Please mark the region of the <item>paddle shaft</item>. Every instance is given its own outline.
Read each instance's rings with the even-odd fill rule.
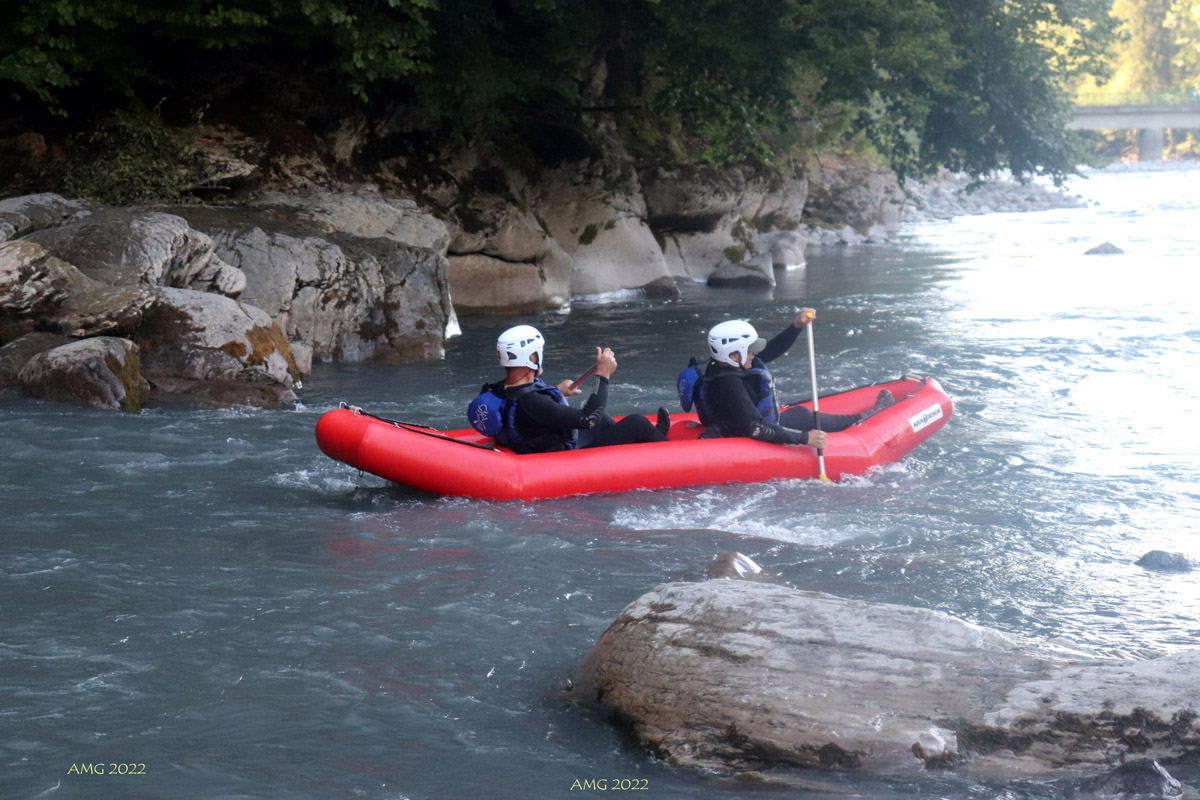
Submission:
[[[814,426],[816,430],[820,431],[819,402],[815,363],[815,352],[812,328],[813,324],[811,320],[806,324],[807,341],[809,357],[814,421]],[[826,481],[830,480],[826,473],[822,447],[817,449],[819,472],[819,478]]]
[[[594,374],[597,366],[593,365],[586,372],[573,382],[571,383],[569,388],[573,391],[583,382]]]

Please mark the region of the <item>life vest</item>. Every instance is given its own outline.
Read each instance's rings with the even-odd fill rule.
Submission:
[[[707,377],[701,372],[698,360],[692,356],[688,366],[679,375],[677,381],[677,391],[684,411],[690,411],[694,403],[701,424],[719,428],[720,421],[707,401],[706,386],[714,380],[739,380],[743,382],[757,410],[766,421],[774,423],[779,420],[779,408],[776,396],[773,374],[764,366],[756,364],[748,369],[724,372],[717,377]]]
[[[494,439],[497,444],[519,454],[534,453],[533,447],[520,435],[515,418],[518,399],[528,393],[535,391],[548,395],[560,404],[567,405],[567,401],[558,388],[547,384],[538,377],[532,383],[524,385],[506,397],[494,391],[497,384],[483,385],[479,395],[468,404],[467,415],[471,425],[479,433]],[[567,449],[575,449],[579,431],[566,429],[559,433]]]

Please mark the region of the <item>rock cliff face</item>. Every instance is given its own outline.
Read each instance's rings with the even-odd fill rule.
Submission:
[[[800,171],[786,178],[748,169],[703,168],[635,171],[630,163],[611,158],[577,164],[544,173],[534,185],[515,171],[496,168],[461,173],[452,179],[453,186],[468,190],[465,204],[447,214],[453,234],[449,249],[450,283],[455,305],[460,313],[517,313],[562,308],[573,298],[633,290],[649,296],[673,296],[677,280],[708,281],[715,273],[732,268],[751,285],[773,286],[772,266],[793,266],[804,263],[804,239],[797,234],[806,195],[806,180]],[[504,278],[499,291],[487,280],[498,275]],[[781,247],[780,234],[794,237]]]
[[[457,332],[457,314],[516,314],[568,308],[571,298],[633,293],[674,297],[679,280],[752,287],[773,287],[776,269],[804,264],[809,177],[800,167],[785,175],[749,168],[639,168],[614,136],[598,129],[596,142],[551,165],[485,159],[476,151],[423,155],[418,169],[402,157],[382,158],[364,172],[362,152],[379,146],[385,135],[362,122],[313,139],[301,155],[228,125],[197,128],[194,154],[209,163],[212,185],[258,193],[238,206],[196,205],[156,208],[113,208],[47,193],[0,200],[0,347],[36,331],[80,339],[103,336],[130,341],[151,402],[175,398],[204,402],[272,405],[289,400],[314,361],[411,361],[443,357],[445,339]],[[882,190],[855,195],[870,206],[846,225],[886,218],[895,199]],[[13,379],[8,385],[39,396],[68,396]],[[38,349],[28,341],[9,351],[9,361]]]
[[[775,763],[849,770],[889,771],[970,763],[1005,767],[1011,774],[1052,775],[1056,770],[1116,764],[1139,755],[1174,764],[1200,755],[1200,689],[1183,678],[1200,666],[1200,653],[1192,652],[1149,661],[1129,662],[1093,659],[1083,652],[1019,640],[934,611],[846,600],[765,583],[737,579],[663,585],[631,603],[602,635],[574,678],[573,695],[630,726],[638,741],[672,764],[739,772]]]

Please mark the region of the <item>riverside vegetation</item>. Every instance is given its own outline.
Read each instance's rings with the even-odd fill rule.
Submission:
[[[897,179],[947,168],[975,177],[999,168],[1062,179],[1077,161],[1072,139],[1060,125],[1067,101],[1055,87],[1066,72],[1095,63],[1108,29],[1101,4],[1086,0],[1052,5],[928,2],[616,2],[595,9],[521,0],[504,3],[396,0],[370,6],[321,0],[294,8],[249,2],[219,5],[78,1],[50,5],[20,0],[0,38],[0,86],[12,100],[0,128],[0,193],[6,244],[0,255],[0,345],[10,345],[4,382],[30,393],[135,410],[145,398],[274,404],[289,399],[311,360],[437,358],[459,314],[525,313],[568,308],[571,297],[629,290],[671,296],[678,280],[770,287],[775,267],[803,263],[806,243],[854,242],[885,236],[898,222],[905,197]],[[119,339],[71,354],[61,365],[25,370],[30,360],[62,344],[33,334]],[[120,277],[103,260],[120,254],[141,265]],[[64,389],[72,374],[103,387]]]

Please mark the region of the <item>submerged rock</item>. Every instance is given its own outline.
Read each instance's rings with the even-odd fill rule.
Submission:
[[[1124,254],[1123,250],[1110,242],[1109,241],[1085,251],[1085,255],[1110,254]]]
[[[1154,759],[1135,759],[1124,764],[1103,775],[1083,781],[1068,795],[1073,800],[1167,800],[1184,796],[1182,785],[1175,779]]]
[[[718,580],[663,585],[630,604],[601,636],[574,677],[574,696],[630,725],[638,741],[671,764],[737,771],[778,763],[852,770],[890,770],[978,761],[1026,773],[1052,774],[1058,769],[1116,763],[1130,754],[1167,759],[1200,749],[1200,729],[1194,709],[1200,707],[1200,653],[1192,652],[1144,662],[1098,661],[1081,651],[1023,641],[935,611],[849,600],[752,581]]]
[[[762,254],[737,262],[724,262],[708,277],[707,285],[715,287],[740,288],[773,288],[776,284],[773,268],[772,257],[768,254]]]
[[[764,576],[762,568],[749,557],[737,552],[730,552],[719,555],[707,568],[707,574],[710,579],[762,580]]]
[[[1148,552],[1137,561],[1136,565],[1151,569],[1179,571],[1189,571],[1200,567],[1200,562],[1181,553],[1175,553],[1159,550],[1153,550]]]

